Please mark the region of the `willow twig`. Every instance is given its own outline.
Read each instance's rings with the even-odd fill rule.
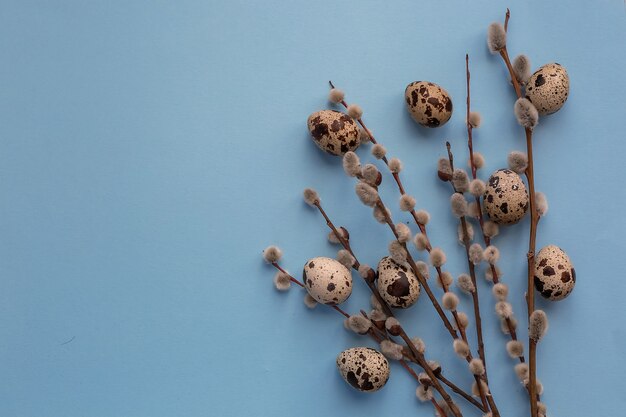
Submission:
[[[528,275],[527,276],[527,294],[526,292],[528,317],[529,321],[531,315],[534,310],[534,285],[533,281],[534,273],[536,241],[537,225],[539,221],[539,217],[536,209],[534,175],[533,152],[532,140],[533,130],[527,127],[525,127],[525,134],[527,150],[528,164],[525,173],[529,187],[529,194],[531,217],[529,236],[529,246],[527,256]],[[538,413],[537,406],[536,377],[536,342],[529,337],[529,386],[531,417],[537,417]],[[523,97],[520,85],[515,74],[510,61],[506,45],[500,50],[500,54],[510,74],[512,84],[518,99]],[[505,30],[507,30],[510,13],[508,8],[505,19]]]

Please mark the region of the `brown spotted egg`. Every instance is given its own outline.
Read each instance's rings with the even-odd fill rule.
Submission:
[[[356,150],[360,144],[359,129],[356,121],[346,114],[333,110],[323,110],[314,113],[309,116],[307,122],[308,128],[313,140],[319,148],[330,154],[341,156],[347,152]]]
[[[529,205],[529,199],[526,187],[520,176],[516,173],[508,169],[500,169],[492,174],[488,181],[484,197],[484,208],[491,220],[498,224],[504,225],[517,223],[524,217]]]
[[[405,92],[405,98],[408,110],[413,119],[422,126],[433,128],[444,125],[451,117],[453,109],[452,101],[447,91],[438,85],[430,82],[422,81],[416,81],[407,86]]]
[[[352,277],[350,271],[343,265],[339,262],[333,259],[325,257],[317,257],[309,260],[305,265],[303,272],[303,279],[304,285],[309,294],[319,303],[330,305],[334,305],[342,303],[350,296],[352,289]]]
[[[378,265],[378,276],[377,287],[379,292],[382,297],[391,307],[400,308],[408,308],[416,302],[420,293],[420,287],[417,279],[413,272],[403,265],[397,263],[389,257],[383,257]]]
[[[548,245],[540,250],[535,257],[534,285],[538,292],[545,298],[552,301],[556,301],[561,300],[569,295],[574,288],[576,280],[575,270],[567,254],[561,249],[554,245]]]
[[[537,109],[540,115],[547,115],[558,111],[564,104],[568,98],[569,90],[569,77],[565,68],[557,63],[550,63],[539,68],[531,77],[526,87],[526,98],[532,102]]]
[[[382,388],[386,383],[390,374],[390,368],[387,359],[379,352],[373,349],[365,347],[356,347],[345,350],[339,354],[336,361],[338,369],[344,380],[354,388],[360,391],[367,392],[373,392]]]

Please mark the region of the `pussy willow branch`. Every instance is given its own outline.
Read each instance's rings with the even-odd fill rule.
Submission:
[[[486,364],[485,352],[482,328],[482,322],[478,294],[478,288],[475,270],[475,266],[471,259],[470,254],[471,239],[469,238],[468,224],[465,216],[461,216],[460,221],[463,235],[462,239],[465,250],[469,273],[474,289],[471,293],[475,320],[476,322],[476,329],[478,344],[478,354],[485,367],[485,373],[484,377],[486,382],[488,383],[487,363]],[[454,170],[453,159],[450,142],[446,142],[451,169]],[[455,193],[464,194],[457,190],[452,181],[449,181],[452,188]]]
[[[466,113],[468,141],[469,158],[472,176],[473,180],[477,178],[477,168],[474,159],[473,134],[473,127],[469,121],[470,117],[471,107],[469,59],[468,55],[466,55],[466,74],[467,88]],[[480,196],[476,196],[474,197],[477,207],[477,218],[485,246],[486,247],[490,246],[491,240],[489,236],[485,233],[484,226],[484,222],[482,206],[482,202]],[[509,332],[510,337],[513,341],[517,340],[516,330],[514,325],[509,317],[504,319]],[[493,279],[493,283],[495,284],[499,283],[499,277],[498,272],[494,264],[489,264]],[[523,354],[517,358],[522,363],[526,362]],[[481,343],[479,338],[479,344]]]
[[[473,375],[477,385],[484,407],[486,408],[488,403],[494,417],[500,417],[499,412],[490,391],[485,393],[483,389],[483,380],[488,387],[488,383],[485,379],[477,375]],[[421,274],[416,264],[405,243],[401,243],[406,253],[406,259],[413,272],[418,278],[421,276],[421,281],[425,283],[424,287],[428,294],[430,290],[425,278]],[[397,239],[399,237],[393,221],[387,211],[386,207],[383,202],[379,197],[377,201],[377,206],[383,214],[387,224],[396,238]],[[471,362],[473,358],[470,351],[466,357],[467,363]],[[433,304],[441,309],[435,297]],[[453,336],[453,340],[457,338]]]
[[[486,411],[481,404],[451,381],[449,380],[443,375],[441,365],[438,371],[435,374],[439,380],[449,387],[450,387],[452,391],[459,395],[482,411]],[[380,344],[382,340],[392,340],[387,333],[380,330],[374,325],[371,327],[372,336],[376,342]],[[401,365],[419,382],[421,383],[415,371],[409,366],[408,362],[404,360],[400,360]],[[402,353],[409,359],[409,361],[417,364],[417,360],[409,350]],[[361,311],[363,317],[370,319],[365,312]]]
[[[533,147],[532,140],[533,130],[525,127],[525,134],[527,150],[528,165],[525,173],[529,187],[529,194],[531,217],[529,236],[529,247],[527,255],[528,270],[527,281],[527,292],[526,296],[527,300],[528,320],[534,309],[534,285],[533,281],[535,262],[536,241],[537,225],[539,221],[539,217],[536,208],[534,178]],[[533,339],[529,337],[529,385],[531,417],[537,417],[538,413],[537,405],[536,378],[536,353],[537,343]],[[506,45],[504,48],[500,50],[500,54],[509,72],[513,86],[518,99],[523,97],[522,95],[521,88],[513,70],[509,57]],[[505,19],[505,23],[507,30],[510,14],[508,8]]]
[[[441,371],[436,374],[436,377],[446,385],[450,387],[453,391],[484,412],[485,411],[477,401],[451,381],[444,377]],[[391,340],[386,333],[384,334],[373,325],[366,334],[379,344],[383,340]],[[270,264],[278,270],[288,276],[291,282],[303,288],[305,288],[304,284],[283,269],[276,261]],[[418,375],[415,372],[410,366],[406,360],[403,359],[398,361],[403,368],[419,383],[420,383]],[[349,318],[351,316],[338,306],[332,305],[327,305],[327,307],[331,307],[345,318]],[[415,356],[411,355],[411,360],[416,362]],[[366,319],[368,315],[363,314]],[[437,403],[437,408],[439,407]]]
[[[456,333],[447,318],[424,276],[420,272],[405,243],[401,243],[407,254],[407,261],[413,272],[429,297],[433,305],[439,314],[454,340],[457,338]],[[325,219],[326,223],[342,246],[354,256],[353,252],[348,241],[338,231],[318,201],[315,205]],[[495,416],[499,416],[499,414],[490,392],[485,393],[481,381],[485,381],[478,376],[474,375],[475,380],[480,393],[484,408],[487,408],[487,402]],[[378,198],[377,205],[385,217],[385,221],[397,239],[398,236],[394,223],[388,214],[385,206],[381,199]],[[389,316],[393,316],[392,312],[380,295],[373,282],[366,280],[368,286],[377,299],[383,306],[385,313]],[[409,344],[410,340],[402,330],[401,337]],[[466,358],[468,364],[473,359],[471,353]],[[358,270],[359,264],[357,259],[353,267]]]
[[[417,216],[415,209],[413,208],[410,212],[421,233],[427,237],[426,225],[419,222]],[[402,182],[399,173],[394,172],[390,171],[395,181],[401,195],[405,195],[406,193]],[[379,143],[361,118],[357,119],[357,121],[359,124],[365,131],[369,137],[372,143],[377,144]],[[382,159],[385,164],[388,167],[389,162],[385,155]],[[346,109],[348,105],[344,99],[340,102]],[[335,88],[334,84],[330,80],[329,84],[331,88]],[[429,241],[427,248],[429,252],[432,248]]]
[[[482,322],[480,312],[478,296],[478,288],[475,273],[475,267],[470,257],[470,241],[467,223],[465,216],[460,217],[463,234],[463,242],[466,253],[466,255],[470,277],[474,286],[474,291],[472,291],[472,300],[475,318],[478,343],[478,352],[485,368],[485,373],[483,377],[484,381],[488,384],[487,364],[485,359],[483,335],[482,334]],[[454,160],[450,143],[446,142],[448,156],[451,170],[454,171]],[[455,193],[459,193],[451,180],[449,181]],[[478,388],[482,394],[482,384],[478,383]]]
[[[427,244],[426,249],[429,254],[432,250],[432,246],[428,237],[426,224],[419,222],[417,214],[413,207],[410,212],[421,233],[427,238]],[[399,173],[392,171],[389,167],[389,163],[386,157],[381,158],[392,175],[399,191],[402,196],[406,194],[405,189],[402,183]],[[469,345],[465,329],[460,323],[459,315],[457,309],[452,309],[451,313],[456,324],[462,340]],[[449,288],[443,277],[443,271],[441,267],[435,267],[441,285],[444,292],[449,292]],[[367,127],[362,118],[358,118],[357,121],[369,136],[372,143],[376,144],[378,143],[371,132]],[[346,109],[348,106],[347,101],[343,100],[340,102]],[[334,84],[329,80],[329,84],[331,88],[335,88]],[[484,359],[481,355],[481,358],[484,363]]]
[[[433,381],[433,385],[448,405],[455,416],[462,417],[462,414],[445,390],[439,383],[435,375],[422,354],[418,350],[407,334],[400,324],[400,336],[407,345],[410,350],[415,357],[417,362]],[[324,210],[318,200],[314,205],[322,215],[326,221],[326,223],[342,246],[356,259],[352,267],[358,271],[360,264],[353,251],[349,243],[337,229]],[[383,308],[385,314],[389,317],[395,317],[391,309],[379,293],[373,281],[363,278],[366,284],[372,293]]]

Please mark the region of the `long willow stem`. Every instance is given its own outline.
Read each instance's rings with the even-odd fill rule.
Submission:
[[[438,372],[435,377],[453,390],[453,391],[484,412],[485,411],[477,401],[451,381],[443,376],[442,372]],[[304,284],[283,269],[276,261],[270,264],[278,270],[288,276],[290,281],[302,288],[306,288]],[[419,383],[421,383],[418,376],[410,366],[408,362],[403,359],[398,361],[405,370]],[[384,337],[376,333],[374,325],[367,333],[373,340],[380,344],[381,341],[385,339],[390,340],[386,335]],[[345,318],[349,318],[350,315],[338,306],[329,306],[327,307],[331,307]],[[417,362],[415,358],[411,356],[413,361]]]
[[[456,339],[458,336],[456,331],[441,308],[437,300],[425,279],[420,274],[412,258],[409,254],[407,261],[424,289],[451,336]],[[499,414],[490,392],[484,394],[481,380],[488,384],[486,376],[484,379],[475,376],[476,382],[485,408],[488,402],[495,417],[499,417]],[[459,331],[461,337],[467,344],[468,341],[464,327],[460,323],[458,312],[454,309],[451,313]],[[412,209],[410,212],[421,233],[428,237],[425,224],[419,222],[415,209]],[[405,195],[406,193],[398,173],[390,170],[401,195]],[[374,145],[378,143],[361,118],[358,118],[357,121],[365,131]],[[437,266],[436,270],[444,292],[448,292],[449,290],[443,277],[443,272],[441,268]],[[397,236],[394,225],[390,218],[387,222],[393,233]],[[344,99],[339,103],[347,109],[348,105],[346,101]],[[389,169],[389,162],[386,157],[381,158]],[[381,208],[382,212],[386,213],[383,202],[379,201]],[[429,242],[426,249],[429,253],[432,249],[432,247]],[[335,88],[333,82],[329,81],[330,88]],[[471,354],[466,359],[469,363],[472,359]],[[405,243],[403,245],[408,252]],[[482,356],[481,359],[486,363]]]
[[[409,212],[412,216],[421,233],[425,236],[427,241],[426,250],[429,254],[432,250],[432,246],[428,237],[426,224],[420,222],[417,213],[413,207]],[[394,172],[389,166],[389,162],[385,156],[381,158],[391,173],[394,179],[401,196],[405,196],[406,192],[398,172]],[[469,345],[469,343],[465,329],[460,322],[458,311],[455,308],[451,313],[457,327],[462,340]],[[435,269],[438,275],[442,288],[444,292],[449,292],[449,288],[445,281],[442,268],[437,266]],[[362,118],[358,118],[357,121],[365,131],[373,144],[379,144],[364,122]],[[447,318],[445,318],[444,323],[452,336],[452,326],[449,326],[449,322]],[[431,301],[433,296],[430,288],[426,287],[425,289]],[[347,101],[343,100],[339,103],[346,108],[348,108]],[[331,88],[335,88],[334,84],[329,80],[329,84]],[[485,363],[484,355],[480,355],[480,347],[479,349],[479,355]],[[454,331],[453,337],[457,339],[456,331]],[[443,313],[438,310],[440,317]]]
[[[443,399],[449,406],[453,414],[457,417],[462,417],[461,412],[452,400],[450,396],[441,385],[433,371],[428,364],[423,354],[416,347],[401,325],[400,326],[400,336],[407,345],[409,349],[414,356],[418,364],[427,374],[433,383],[433,387],[437,390]],[[318,200],[314,205],[322,215],[326,221],[327,225],[344,248],[351,253],[355,260],[353,267],[358,271],[360,264],[353,251],[349,243],[337,229],[322,207]],[[372,293],[383,308],[385,314],[389,317],[395,317],[392,311],[380,294],[375,286],[373,280],[363,278],[365,282]]]
[[[533,280],[534,274],[537,225],[539,221],[539,217],[536,208],[534,177],[533,153],[532,138],[533,133],[532,129],[525,128],[525,132],[527,151],[528,165],[525,173],[529,187],[529,194],[531,217],[531,221],[529,235],[529,246],[527,256],[528,265],[527,286],[527,307],[529,321],[534,309],[534,285]],[[537,417],[538,413],[537,407],[536,372],[536,342],[529,337],[529,397],[531,413],[531,417]],[[514,72],[511,64],[506,46],[500,50],[500,54],[509,72],[513,86],[518,99],[522,97],[521,87]],[[508,30],[508,23],[511,12],[507,9],[505,20],[505,26]]]

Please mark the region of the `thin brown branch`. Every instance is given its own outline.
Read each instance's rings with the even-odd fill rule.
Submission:
[[[462,417],[461,412],[454,403],[449,395],[441,385],[421,352],[416,347],[401,325],[399,334],[415,357],[417,362],[420,366],[433,382],[433,386],[439,393],[443,399],[448,405],[453,413],[457,417]],[[359,262],[351,248],[348,240],[344,239],[323,209],[320,202],[316,202],[315,206],[325,219],[327,225],[344,248],[350,252],[355,259],[353,267],[358,270]],[[385,314],[389,317],[395,317],[394,313],[379,293],[373,281],[364,279],[365,282],[372,293],[383,308]]]
[[[537,226],[539,218],[536,210],[534,176],[532,137],[533,131],[529,128],[525,128],[525,133],[527,149],[528,165],[526,172],[526,176],[529,187],[529,194],[531,217],[531,222],[529,234],[529,247],[527,255],[528,265],[527,290],[526,298],[527,298],[528,315],[529,319],[534,309],[534,290],[533,275],[535,260],[535,251]],[[537,406],[536,377],[536,345],[529,337],[529,398],[531,413],[531,417],[537,417],[538,413]],[[513,70],[506,47],[499,52],[509,72],[514,89],[518,99],[522,97],[521,89]],[[505,31],[508,26],[508,22],[510,15],[508,8],[505,20]]]

